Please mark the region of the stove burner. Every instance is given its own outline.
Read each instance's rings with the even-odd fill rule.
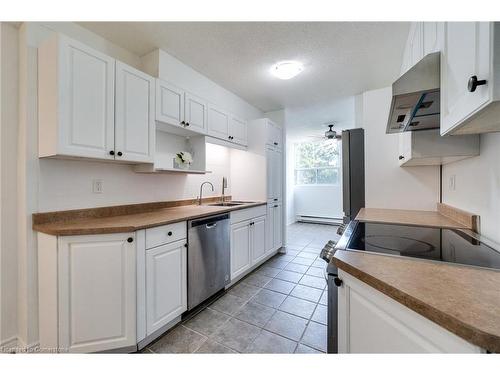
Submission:
[[[420,240],[402,236],[382,235],[368,235],[361,240],[367,245],[383,250],[387,250],[401,254],[407,254],[422,255],[426,253],[432,253],[435,249],[434,245]]]

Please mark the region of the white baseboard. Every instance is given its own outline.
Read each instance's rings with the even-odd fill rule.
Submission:
[[[297,218],[297,222],[302,223],[312,223],[323,224],[338,225],[342,224],[342,219],[340,218],[334,218],[318,217],[302,215],[297,215],[296,220]]]

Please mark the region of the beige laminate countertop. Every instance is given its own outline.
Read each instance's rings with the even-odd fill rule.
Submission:
[[[413,225],[432,227],[438,227],[455,229],[458,228],[467,228],[472,229],[467,225],[459,222],[436,211],[406,210],[392,209],[368,208],[362,208],[356,217],[356,220],[369,222],[386,223]]]
[[[112,215],[101,217],[70,217],[63,220],[59,219],[43,223],[38,223],[34,219],[33,229],[36,231],[58,236],[75,235],[99,234],[129,232],[151,227],[194,219],[215,214],[223,213],[267,204],[264,202],[252,202],[236,206],[228,207],[229,206],[222,207],[206,205],[182,205],[174,207],[158,208],[153,209],[149,208],[145,212],[123,213],[116,215]],[[64,211],[55,215],[67,214]],[[44,216],[49,215],[45,212]]]
[[[335,253],[334,261],[338,268],[348,273],[469,342],[492,352],[500,352],[500,272],[491,270],[390,256],[352,251],[339,250]]]

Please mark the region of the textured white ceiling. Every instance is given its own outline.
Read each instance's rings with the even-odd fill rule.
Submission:
[[[386,86],[392,83],[399,73],[403,52],[409,29],[409,23],[376,22],[192,22],[85,22],[80,25],[141,56],[157,48],[163,49],[227,89],[264,111],[269,111],[283,108],[304,107],[360,93],[367,90]],[[280,80],[270,75],[269,69],[277,60],[301,60],[305,65],[305,71],[295,78],[287,81]]]

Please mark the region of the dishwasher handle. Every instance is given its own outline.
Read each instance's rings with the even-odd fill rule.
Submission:
[[[192,228],[204,225],[207,229],[213,228],[217,222],[224,220],[229,220],[229,214],[225,213],[227,214],[218,215],[194,220],[188,222],[188,228]]]

